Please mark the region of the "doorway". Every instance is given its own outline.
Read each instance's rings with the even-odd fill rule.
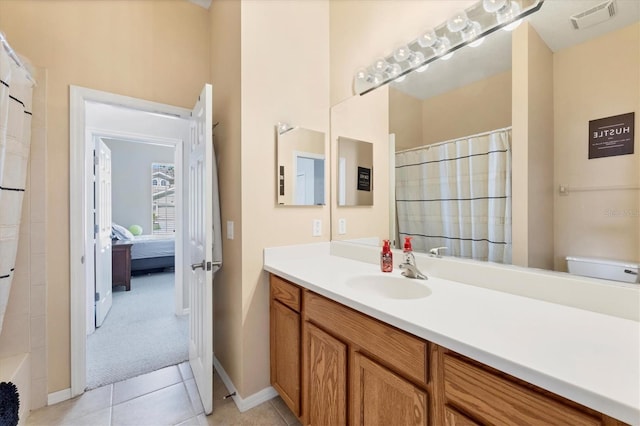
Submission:
[[[86,370],[87,362],[87,336],[95,328],[95,288],[96,266],[94,256],[94,241],[95,211],[93,211],[94,189],[92,172],[94,161],[93,153],[95,141],[100,139],[125,140],[134,143],[147,143],[171,147],[175,154],[175,162],[180,174],[183,170],[183,145],[189,136],[190,110],[83,88],[71,87],[71,143],[70,174],[71,198],[70,202],[71,294],[71,356],[72,374],[71,397],[84,393],[87,382]],[[175,254],[175,313],[183,315],[188,313],[188,299],[184,282],[183,254],[184,250],[182,187],[178,186],[176,190],[177,214]],[[151,210],[151,198],[148,206]]]
[[[324,190],[324,155],[312,153],[294,151],[294,161],[293,159],[294,168],[293,172],[296,179],[295,190],[295,204],[300,205],[320,205],[324,204],[325,197]]]
[[[94,201],[96,222],[109,218],[105,223],[96,223],[98,230],[106,229],[106,244],[96,237],[95,254],[95,329],[93,315],[87,314],[87,390],[124,380],[188,360],[188,307],[175,302],[182,291],[175,273],[175,246],[181,242],[175,238],[177,212],[184,201],[176,189],[182,185],[180,169],[181,159],[175,146],[158,143],[141,133],[138,140],[98,137],[94,144],[101,147],[99,151],[108,153],[110,167],[102,166],[100,157],[95,168]],[[93,116],[95,108],[91,105],[87,110],[87,122],[101,121]],[[101,114],[115,114],[110,107],[98,109]],[[104,171],[110,173],[107,179],[97,178]],[[134,112],[132,120],[144,113]],[[185,124],[172,120],[178,127]]]
[[[142,134],[151,134],[162,129],[150,118],[159,117],[186,122],[184,128],[175,135],[153,136],[158,141],[181,141],[174,146],[182,155],[180,163],[183,184],[177,187],[184,195],[185,201],[176,211],[181,214],[176,227],[176,240],[180,242],[175,248],[175,271],[177,279],[184,281],[183,292],[176,292],[178,300],[188,293],[189,323],[189,362],[206,415],[212,412],[213,364],[213,276],[222,264],[220,232],[219,201],[213,147],[213,125],[212,118],[213,90],[211,85],[205,84],[192,110],[152,102],[75,86],[70,87],[70,227],[71,353],[71,397],[82,394],[86,386],[86,332],[88,299],[96,298],[93,290],[87,291],[87,283],[93,283],[95,269],[93,253],[95,229],[94,212],[87,208],[93,198],[93,176],[94,158],[91,140],[106,128],[115,129],[102,136],[133,138]],[[141,114],[145,117],[135,121],[135,129],[130,128],[114,114],[107,114],[105,122],[98,125],[89,123],[87,111],[95,105],[101,108],[124,108]]]

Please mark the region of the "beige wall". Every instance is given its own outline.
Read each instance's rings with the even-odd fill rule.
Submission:
[[[512,84],[511,71],[509,70],[434,97],[421,101],[394,89],[390,89],[389,121],[390,131],[396,134],[396,151],[445,141],[510,126],[512,118]]]
[[[406,94],[396,89],[389,87],[389,132],[395,134],[395,143],[396,151],[403,150],[422,145],[423,134],[422,111],[423,101]]]
[[[374,237],[381,239],[389,239],[389,111],[389,89],[387,85],[362,96],[354,96],[331,108],[331,176],[337,176],[337,161],[338,137],[344,137],[373,143],[373,206],[343,207],[338,207],[337,200],[337,179],[333,179],[331,184],[332,238],[338,240]],[[338,219],[347,219],[347,233],[343,235],[338,235]]]
[[[512,206],[513,264],[553,270],[553,61],[552,53],[531,25],[526,21],[514,31],[512,43],[513,73],[512,190]]]
[[[209,24],[206,10],[188,2],[176,1],[59,1],[0,0],[0,27],[17,51],[28,57],[34,65],[46,68],[48,72],[47,184],[46,189],[50,201],[47,206],[47,221],[56,225],[47,228],[46,244],[48,253],[46,268],[47,289],[49,392],[70,388],[69,205],[69,85],[75,85],[191,108],[203,85],[209,78]]]
[[[637,23],[594,40],[558,52],[554,55],[555,101],[555,207],[555,269],[566,270],[566,255],[602,257],[636,261],[640,260],[640,190],[572,192],[566,196],[559,195],[557,188],[560,184],[575,187],[640,186],[640,148],[638,144],[640,128],[640,25]],[[588,126],[590,120],[627,113],[635,111],[635,152],[631,155],[588,159]]]
[[[344,197],[344,202],[339,202],[338,206],[369,206],[373,205],[373,198],[375,183],[375,172],[370,175],[370,191],[360,190],[358,187],[360,167],[373,171],[373,144],[370,142],[351,139],[342,137],[338,137],[338,148],[336,160],[338,168],[335,187],[338,192],[337,199]],[[344,181],[344,194],[340,186],[340,181]],[[339,168],[342,161],[344,164],[344,169]]]
[[[512,87],[511,71],[509,70],[459,88],[424,101],[422,112],[423,140],[420,145],[426,145],[511,126],[512,116]]]
[[[241,43],[240,2],[232,1],[213,1],[209,12],[211,35],[211,80],[213,84],[213,121],[221,123],[214,129],[214,144],[218,160],[219,185],[221,209],[221,221],[224,231],[228,221],[234,222],[234,239],[227,239],[226,232],[223,236],[223,268],[215,275],[214,286],[214,353],[233,382],[240,383],[242,376],[242,365],[240,361],[242,342],[242,231],[241,212],[242,207],[241,168],[240,158],[241,152],[241,83],[240,78],[241,68],[240,55]]]
[[[242,396],[248,396],[269,386],[269,329],[268,276],[263,270],[263,247],[329,241],[330,233],[330,210],[328,206],[291,207],[276,205],[276,167],[274,126],[280,121],[302,127],[324,132],[328,141],[329,125],[329,0],[306,2],[285,0],[274,1],[250,0],[241,3],[241,111],[242,253],[242,350],[230,363],[241,363],[242,378],[235,383]],[[322,221],[322,237],[312,237],[312,223],[315,218]]]

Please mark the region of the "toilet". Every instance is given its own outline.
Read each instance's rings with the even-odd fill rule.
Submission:
[[[587,257],[570,256],[566,257],[569,273],[575,275],[619,281],[629,283],[640,283],[640,277],[638,274],[640,267],[640,263],[636,262],[628,262],[609,259]]]

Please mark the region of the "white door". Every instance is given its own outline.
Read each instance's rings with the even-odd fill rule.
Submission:
[[[188,250],[185,267],[192,271],[188,275],[190,316],[189,361],[206,415],[213,411],[213,293],[212,250],[213,246],[212,169],[213,150],[212,129],[212,85],[206,84],[192,112],[192,118],[188,148],[188,189],[186,195],[188,206],[187,220]]]
[[[297,156],[296,173],[296,204],[301,205],[315,205],[314,184],[314,159],[310,158],[301,157]]]
[[[100,327],[104,321],[112,305],[112,270],[111,237],[112,208],[111,201],[111,151],[102,140],[98,139],[96,144],[95,181],[95,208],[94,212],[96,228],[95,241],[95,291],[96,295],[95,318],[96,327]]]

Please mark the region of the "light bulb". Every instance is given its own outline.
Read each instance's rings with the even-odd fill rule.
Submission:
[[[444,60],[448,60],[452,58],[454,54],[454,52],[451,52],[441,57],[440,59]]]
[[[437,43],[433,46],[432,47],[436,55],[440,56],[444,54],[448,51],[451,46],[449,39],[445,37],[440,37],[442,38],[439,38]]]
[[[429,66],[429,64],[424,64],[426,65],[423,65],[416,69],[417,72],[420,73],[421,73],[427,70]]]
[[[381,59],[376,60],[373,65],[374,70],[378,73],[382,73],[387,72],[390,66],[390,65],[386,60],[381,58]]]
[[[389,74],[389,78],[394,79],[392,78],[396,77],[401,74],[402,70],[401,66],[398,64],[393,64],[389,67],[388,74]]]
[[[405,80],[406,79],[406,75],[403,75],[399,77],[394,80],[395,82],[399,83]]]
[[[367,81],[369,74],[366,68],[359,68],[356,72],[356,74],[355,79],[361,81]]]
[[[421,64],[425,61],[425,57],[423,53],[421,52],[415,52],[409,60],[409,65],[411,68],[415,68]]]
[[[483,0],[483,7],[486,12],[490,13],[494,13],[498,11],[507,5],[511,1],[507,0]]]
[[[469,21],[467,26],[460,32],[462,39],[467,42],[473,40],[481,33],[482,29],[479,23],[475,21]]]
[[[372,84],[375,86],[380,85],[384,80],[383,74],[381,73],[376,73],[372,74]]]
[[[449,31],[453,33],[461,31],[465,29],[469,24],[469,19],[464,11],[456,14],[447,21],[447,27]]]
[[[519,4],[515,2],[511,2],[509,7],[504,7],[497,12],[496,13],[496,18],[499,24],[503,24],[508,23],[513,21],[516,16],[520,14],[521,8]]]
[[[279,134],[283,134],[287,132],[293,128],[288,124],[283,122],[279,122],[278,125],[278,132]]]
[[[477,47],[481,45],[485,40],[485,37],[482,37],[470,43],[469,44],[470,47]]]
[[[397,62],[401,62],[409,60],[410,62],[412,55],[413,57],[413,53],[409,48],[409,47],[405,45],[400,47],[395,50],[394,54],[394,58]]]
[[[431,30],[422,34],[417,40],[419,45],[424,48],[429,47],[433,47],[438,41],[438,37],[435,32],[436,31]]]

